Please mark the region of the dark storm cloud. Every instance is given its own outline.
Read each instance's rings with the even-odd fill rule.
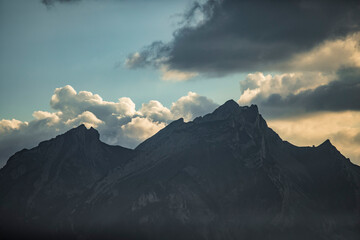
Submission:
[[[295,115],[309,112],[326,111],[340,111],[351,110],[360,111],[360,69],[345,69],[338,72],[338,80],[329,83],[329,84],[318,87],[316,89],[303,91],[297,94],[291,94],[285,97],[283,97],[278,94],[272,94],[267,98],[263,99],[261,95],[252,100],[252,102],[259,104],[267,116],[278,117],[283,114]]]
[[[167,45],[160,41],[155,41],[157,42],[154,42],[150,45],[142,49],[143,50],[139,53],[132,54],[128,56],[126,63],[125,63],[127,67],[132,68],[142,68],[151,65],[157,67],[161,64],[162,60],[168,56],[169,52],[171,49],[169,45]]]
[[[160,53],[167,52],[166,58],[152,58],[156,53],[148,57],[147,52],[152,51],[153,43],[139,53],[141,61],[136,62],[132,65],[128,64],[130,68],[142,67],[148,65],[153,65],[160,62],[167,65],[172,69],[208,73],[224,74],[237,71],[272,70],[271,66],[284,62],[294,54],[308,50],[326,40],[344,36],[359,29],[360,15],[359,1],[310,1],[290,0],[286,1],[242,0],[226,0],[220,1],[210,0],[203,4],[196,3],[184,15],[184,22],[188,24],[174,32],[174,38],[171,43],[162,45],[159,49]],[[199,25],[194,26],[189,23],[195,18],[203,18]],[[132,56],[128,58],[128,62],[132,60]]]

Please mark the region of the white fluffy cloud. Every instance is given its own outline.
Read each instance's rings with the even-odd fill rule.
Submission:
[[[104,122],[96,117],[92,112],[86,111],[80,114],[76,117],[72,119],[67,120],[65,123],[67,125],[72,126],[70,127],[75,127],[80,125],[83,124],[88,128],[93,127],[93,128],[97,128],[99,125],[104,123]]]
[[[61,111],[66,117],[77,115],[82,113],[85,111],[89,111],[95,114],[98,118],[109,116],[116,114],[122,116],[132,116],[135,112],[135,105],[130,98],[124,97],[118,99],[118,102],[112,102],[104,101],[98,94],[94,94],[90,92],[86,91],[81,91],[77,93],[70,85],[60,88],[56,88],[53,96],[52,96],[50,104],[53,109]]]
[[[141,141],[145,140],[153,135],[160,130],[166,126],[166,124],[162,122],[154,122],[147,118],[135,117],[130,122],[125,125],[121,127],[127,137],[132,138],[136,140]]]
[[[177,118],[183,117],[185,121],[188,121],[194,118],[194,117],[203,115],[208,113],[214,110],[218,105],[214,103],[214,102],[203,96],[198,95],[198,94],[193,92],[189,92],[187,96],[182,96],[179,100],[172,104],[171,111],[173,115]]]
[[[35,111],[33,114],[34,120],[27,122],[23,122],[15,119],[9,120],[4,119],[0,121],[0,167],[4,165],[9,156],[23,148],[29,148],[34,146],[40,142],[55,136],[81,124],[85,124],[86,127],[93,127],[98,129],[102,140],[107,143],[119,145],[132,148],[164,127],[171,121],[182,117],[187,121],[191,120],[195,117],[208,113],[214,110],[218,105],[209,99],[192,92],[173,103],[170,109],[164,106],[155,99],[143,104],[137,111],[133,101],[129,98],[125,97],[119,98],[117,102],[111,102],[103,100],[99,95],[86,91],[81,91],[77,92],[72,86],[68,85],[60,88],[56,88],[51,99],[50,106],[57,112]]]
[[[28,125],[28,123],[26,122],[22,122],[18,120],[14,119],[10,120],[2,119],[0,122],[0,133],[4,134],[10,131],[16,130],[20,129],[20,128]]]
[[[241,92],[239,103],[243,105],[250,104],[254,98],[259,98],[264,99],[268,97],[273,94],[278,94],[282,96],[286,96],[290,94],[296,94],[300,92],[305,90],[314,89],[322,85],[325,85],[332,81],[336,79],[336,74],[329,74],[318,72],[292,73],[288,73],[272,75],[271,74],[265,75],[260,72],[255,72],[247,75],[246,79],[240,82]]]
[[[143,116],[147,116],[149,118],[154,121],[161,122],[165,122],[173,118],[171,111],[167,108],[163,106],[160,102],[155,100],[152,100],[147,103],[142,104],[142,106],[139,111]]]
[[[60,122],[60,117],[62,114],[62,112],[52,113],[44,111],[36,111],[33,113],[33,117],[37,120],[45,120],[47,125],[50,126],[52,126]]]

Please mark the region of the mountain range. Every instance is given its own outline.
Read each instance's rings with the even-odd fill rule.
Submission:
[[[52,139],[42,142],[35,148],[22,150],[14,154],[0,171],[0,235],[4,238],[89,239],[198,239],[214,240],[241,239],[315,240],[360,239],[360,168],[345,157],[327,140],[319,146],[299,147],[281,139],[268,125],[259,113],[256,105],[241,107],[234,101],[229,100],[213,112],[185,123],[183,119],[176,120],[134,149],[108,145],[100,141],[98,132],[92,128],[88,129],[82,125]]]

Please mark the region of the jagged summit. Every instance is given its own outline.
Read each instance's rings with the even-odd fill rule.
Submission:
[[[214,115],[219,115],[228,116],[229,114],[233,114],[239,112],[241,108],[235,101],[231,99],[231,100],[226,101],[223,105],[220,106],[216,109],[215,109],[213,113],[210,113]]]
[[[322,146],[329,146],[333,147],[333,146],[329,139],[326,139],[323,143],[319,145],[319,147]]]
[[[89,140],[98,140],[99,142],[100,135],[98,131],[92,127],[91,126],[88,130],[84,124],[82,124],[72,129],[63,134],[58,136],[59,137],[69,137],[73,139],[74,140],[82,140],[80,141]]]
[[[85,124],[81,124],[77,127],[73,128],[73,130],[80,131],[84,131],[88,129],[89,128],[86,128]]]
[[[232,99],[231,99],[227,101],[223,104],[224,105],[219,106],[215,111],[226,113],[228,112],[232,112],[238,110],[240,108],[239,104]]]
[[[237,102],[232,99],[231,99],[227,101],[222,105],[220,106],[211,114],[225,114],[237,112],[242,111],[251,111],[257,113],[255,114],[259,114],[257,105],[252,104],[251,106],[240,106]]]
[[[322,143],[319,145],[318,144],[318,148],[330,150],[330,149],[335,150],[337,151],[335,152],[338,152],[337,148],[331,143],[329,139],[326,140]]]
[[[158,149],[168,149],[170,144],[178,146],[192,146],[192,142],[195,141],[215,142],[222,138],[226,141],[230,141],[234,138],[238,138],[238,136],[232,136],[239,131],[248,132],[240,138],[247,139],[251,136],[256,139],[261,132],[260,127],[265,129],[266,124],[258,112],[257,106],[255,105],[241,107],[238,103],[233,100],[228,100],[212,112],[204,116],[197,117],[192,121],[186,122],[181,118],[173,122],[153,136],[137,146],[135,150]]]
[[[198,123],[204,121],[208,122],[209,121],[214,121],[234,119],[240,119],[242,118],[247,120],[248,121],[254,121],[259,115],[258,109],[256,105],[246,106],[239,106],[239,104],[233,100],[232,99],[227,101],[212,112],[202,117],[198,117],[194,119],[193,123]]]
[[[91,126],[92,127],[88,128],[84,125],[86,124],[80,124],[79,126],[75,127],[68,131],[69,132],[83,132],[92,131],[96,131],[96,132],[98,131]]]

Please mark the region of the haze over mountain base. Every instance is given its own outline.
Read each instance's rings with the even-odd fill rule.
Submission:
[[[92,128],[88,129],[83,125],[53,139],[41,143],[33,149],[20,151],[11,157],[0,173],[0,233],[6,237],[29,237],[91,239],[267,239],[360,239],[360,167],[353,164],[338,151],[328,140],[316,147],[297,147],[281,139],[266,123],[258,111],[257,106],[241,107],[235,102],[230,100],[210,114],[187,123],[180,119],[173,122],[133,150],[117,146],[110,146],[100,141],[98,132]]]

